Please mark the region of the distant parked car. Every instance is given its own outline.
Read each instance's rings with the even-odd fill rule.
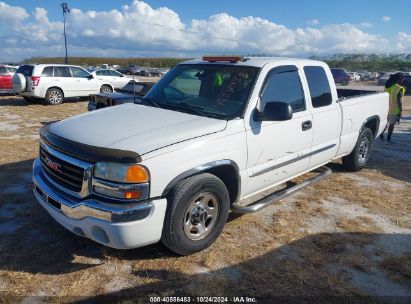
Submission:
[[[152,75],[150,76],[158,77],[162,77],[165,73],[159,69],[157,68],[151,68],[150,67],[149,72]]]
[[[337,68],[331,68],[331,70],[334,80],[336,84],[344,85],[348,85],[351,80],[351,76],[348,74],[346,70]]]
[[[95,79],[94,76],[81,67],[77,66],[58,64],[30,64],[30,65],[21,65],[12,78],[12,83],[14,91],[20,95],[29,102],[39,99],[45,99],[48,104],[54,105],[62,103],[65,97],[81,97],[100,92],[112,92],[114,89],[110,82],[102,80]]]
[[[122,68],[118,68],[116,71],[122,74],[127,75],[135,75],[137,74],[137,70],[133,67],[120,67]]]
[[[138,75],[146,77],[151,77],[152,75],[149,68],[140,68],[137,74]]]
[[[103,93],[94,95],[90,95],[88,107],[88,111],[90,111],[107,107],[127,103],[139,102],[154,85],[154,82],[136,82],[131,80],[127,85],[120,89],[115,92],[109,93]]]
[[[350,75],[352,80],[356,81],[360,81],[361,79],[361,75],[360,77],[359,73],[355,72],[349,72],[348,74]]]
[[[386,73],[380,77],[377,82],[377,85],[384,86],[386,82],[393,73]]]
[[[13,94],[14,92],[12,85],[12,78],[15,73],[17,69],[14,67],[9,66],[5,65],[0,65],[0,93],[5,94]]]
[[[91,73],[96,79],[101,80],[107,81],[115,88],[113,89],[118,89],[124,87],[130,80],[131,79],[124,76],[124,75],[117,71],[110,69],[101,69],[94,71]],[[135,79],[133,80],[137,81],[139,80]]]

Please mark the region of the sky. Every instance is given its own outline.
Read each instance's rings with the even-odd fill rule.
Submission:
[[[204,54],[262,54],[299,57],[320,56],[338,53],[411,53],[411,19],[409,13],[409,0],[395,0],[394,10],[391,2],[378,0],[352,0],[336,1],[314,0],[308,1],[294,0],[280,1],[256,0],[252,1],[226,0],[209,0],[205,1],[193,0],[66,0],[71,11],[67,16],[67,36],[69,56],[146,57],[198,57]],[[62,9],[59,4],[64,0],[0,0],[0,61],[16,61],[35,56],[64,56],[64,46]]]

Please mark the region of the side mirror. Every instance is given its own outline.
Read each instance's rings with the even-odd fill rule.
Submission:
[[[95,77],[91,74],[87,76],[87,80],[88,78],[89,80],[94,78]]]
[[[289,120],[292,118],[293,114],[292,108],[291,108],[290,104],[283,102],[267,102],[264,107],[264,110],[261,112],[256,109],[254,111],[254,120],[259,121],[284,121]]]

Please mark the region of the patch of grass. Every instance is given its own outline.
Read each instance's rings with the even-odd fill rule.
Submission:
[[[401,256],[389,256],[384,258],[379,264],[382,269],[388,273],[391,278],[398,282],[409,284],[411,287],[411,251]]]

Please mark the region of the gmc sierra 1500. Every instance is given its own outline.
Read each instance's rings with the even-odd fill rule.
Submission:
[[[335,159],[343,157],[343,164],[348,170],[357,171],[366,165],[370,155],[373,141],[385,128],[388,109],[388,93],[336,89],[330,69],[324,62],[285,58],[210,57],[181,63],[168,72],[139,103],[127,104],[85,114],[48,125],[41,130],[40,153],[33,166],[34,196],[51,216],[70,231],[108,246],[121,249],[134,248],[161,241],[174,252],[184,255],[200,251],[211,245],[220,235],[230,210],[240,213],[254,212],[328,175],[330,170],[322,166]],[[245,207],[241,202],[270,188],[313,170],[319,173],[304,182],[276,192]]]

